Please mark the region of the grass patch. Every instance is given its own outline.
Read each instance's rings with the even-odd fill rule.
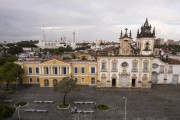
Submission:
[[[20,107],[18,106],[22,107],[28,104],[26,103],[28,102],[19,102],[15,104],[15,107]]]
[[[8,90],[7,93],[9,94],[13,94],[17,91],[15,90]]]
[[[65,105],[62,103],[57,106],[59,109],[65,109],[69,108],[70,104],[66,103]]]
[[[104,105],[100,105],[96,106],[97,110],[103,110],[101,111],[105,110],[108,110],[110,108],[108,106]]]

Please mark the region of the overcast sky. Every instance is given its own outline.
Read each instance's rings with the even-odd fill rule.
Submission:
[[[83,40],[88,41],[95,41],[96,39],[100,39],[108,41],[118,41],[121,29],[123,32],[126,27],[133,32],[132,33],[133,40],[136,40],[136,36],[137,30],[144,23],[146,18],[148,18],[149,22],[152,26],[156,28],[156,37],[159,38],[169,39],[180,40],[180,0],[0,0],[0,42],[6,41],[35,40],[42,40],[43,38],[42,27],[44,23],[45,35],[46,40],[58,40],[62,37],[66,37],[67,40],[73,40],[73,33],[75,30],[76,36],[76,40],[81,41]]]

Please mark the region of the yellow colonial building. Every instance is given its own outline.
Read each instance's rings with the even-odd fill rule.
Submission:
[[[58,83],[64,77],[69,77],[76,81],[77,84],[80,85],[96,85],[97,75],[97,62],[91,61],[64,61],[56,59],[50,59],[52,60],[36,61],[19,61],[15,63],[18,64],[24,69],[24,74],[21,82],[24,84],[36,84],[41,86],[39,87],[52,87]]]

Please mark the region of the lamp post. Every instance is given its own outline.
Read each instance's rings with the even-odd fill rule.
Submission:
[[[16,79],[16,88],[18,94],[18,76]]]
[[[122,98],[125,99],[125,120],[126,120],[126,108],[127,98],[125,97]]]
[[[18,119],[20,120],[20,115],[19,111],[20,105],[17,107],[18,113]]]

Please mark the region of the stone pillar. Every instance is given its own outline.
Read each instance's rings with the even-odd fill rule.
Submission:
[[[139,80],[138,84],[140,84],[139,87],[143,86],[142,85],[141,83],[142,83],[142,75],[141,76],[142,70],[142,58],[139,59],[139,64],[138,62],[139,66],[138,73],[139,71],[138,82]],[[141,81],[141,82],[140,82],[140,81]]]
[[[42,66],[42,74],[44,74],[44,66]]]
[[[49,74],[51,74],[51,69],[52,68],[48,67]]]
[[[107,75],[108,79],[106,80],[111,81],[110,73],[111,72],[110,65],[110,60],[112,59],[108,58],[107,65]],[[111,87],[111,82],[110,83],[109,87],[110,85]],[[107,81],[106,82],[107,84]]]
[[[51,66],[50,69],[51,67],[51,74],[54,74],[54,70],[52,69],[55,67]]]
[[[149,80],[147,81],[152,81],[152,63],[153,59],[151,57],[149,67]]]
[[[69,67],[69,73],[68,73],[71,78],[71,69],[69,65],[68,69]]]
[[[59,66],[57,66],[57,73],[59,76],[60,73]]]
[[[164,77],[164,83],[167,83],[167,79],[168,69],[168,64],[166,62],[165,66]]]
[[[61,68],[60,66],[59,69],[59,71],[60,77],[62,73]]]

